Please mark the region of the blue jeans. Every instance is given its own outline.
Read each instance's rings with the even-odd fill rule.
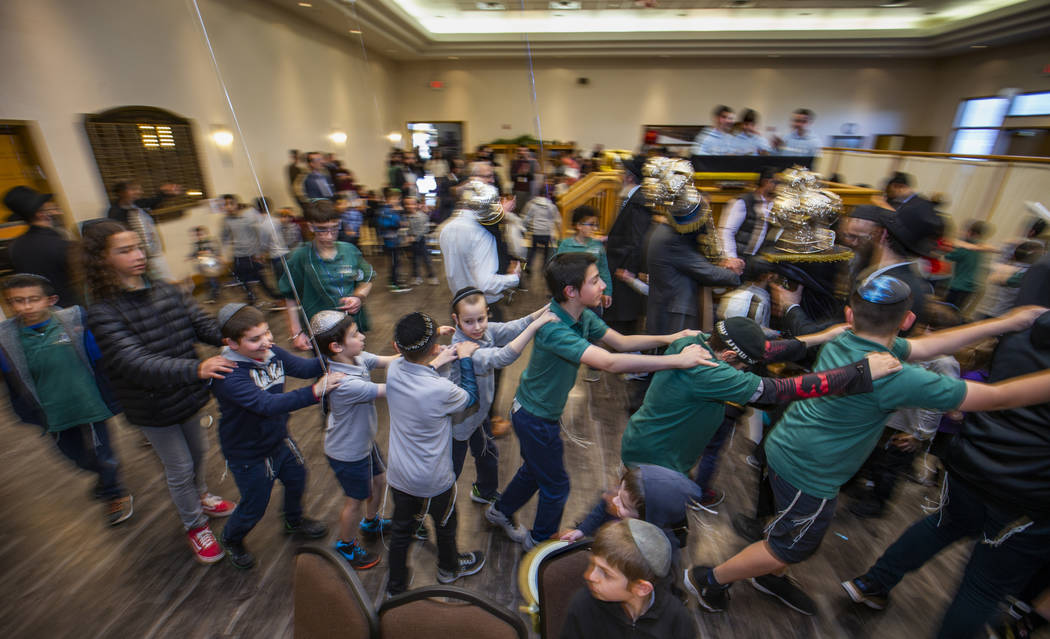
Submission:
[[[934,513],[916,522],[895,541],[869,570],[866,576],[889,591],[908,573],[918,569],[948,545],[963,539],[976,537],[978,541],[971,554],[960,586],[952,603],[946,612],[938,635],[939,639],[972,637],[996,614],[999,601],[1020,592],[1031,578],[1050,558],[1050,522],[1034,523],[1021,530],[1023,519],[1020,513],[986,501],[950,473],[945,477],[947,501],[940,512]]]
[[[240,493],[241,498],[222,533],[223,540],[239,542],[250,532],[266,512],[275,479],[279,479],[284,487],[283,518],[292,523],[298,523],[302,517],[302,496],[305,488],[306,472],[301,453],[289,437],[271,456],[247,462],[229,462],[229,468]]]
[[[453,439],[452,453],[453,457],[453,469],[457,480],[462,472],[468,446],[475,461],[476,471],[476,485],[481,496],[487,498],[495,494],[498,490],[498,473],[499,451],[492,438],[490,421],[487,417],[481,426],[474,431],[468,440],[461,441]]]
[[[519,509],[538,491],[539,498],[531,533],[534,540],[539,541],[545,540],[557,533],[570,487],[569,478],[564,468],[563,449],[559,422],[542,419],[519,407],[512,414],[513,429],[518,438],[523,462],[495,507],[510,518]]]
[[[119,480],[118,468],[119,464],[110,444],[107,424],[105,420],[91,424],[81,424],[53,434],[56,445],[60,452],[80,468],[98,475],[98,481],[95,492],[97,498],[108,501],[123,496],[126,492]]]
[[[715,472],[722,448],[735,423],[735,418],[727,414],[722,423],[713,435],[705,448],[697,467],[695,478],[695,483],[704,491],[710,488],[709,484]]]

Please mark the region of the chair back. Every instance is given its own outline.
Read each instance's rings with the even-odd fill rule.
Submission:
[[[294,579],[294,635],[296,639],[378,639],[378,623],[375,611],[363,586],[354,571],[339,555],[329,548],[308,545],[299,548],[297,552]]]
[[[542,639],[556,639],[560,636],[567,614],[569,605],[575,592],[587,585],[583,576],[590,560],[591,539],[583,539],[552,552],[542,559],[538,568],[539,622],[539,631]]]
[[[382,639],[418,639],[422,637],[486,639],[528,639],[526,625],[518,615],[480,594],[451,586],[428,586],[403,593],[384,602],[379,609],[379,626]]]

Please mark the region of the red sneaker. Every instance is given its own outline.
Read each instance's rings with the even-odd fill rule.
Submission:
[[[225,554],[208,525],[205,525],[201,527],[189,530],[187,536],[189,542],[195,554],[195,558],[202,564],[211,564],[219,561],[223,558]]]
[[[225,500],[219,496],[208,493],[201,498],[201,502],[202,512],[209,517],[226,517],[231,515],[236,506],[235,502]]]

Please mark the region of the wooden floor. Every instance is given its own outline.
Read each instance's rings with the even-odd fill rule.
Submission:
[[[292,637],[292,567],[296,542],[282,535],[279,519],[280,493],[277,488],[267,515],[245,541],[259,562],[254,570],[242,572],[225,562],[206,568],[193,561],[167,491],[159,461],[137,432],[118,418],[110,422],[125,481],[135,498],[135,517],[114,528],[104,525],[101,506],[90,498],[94,478],[73,468],[35,428],[17,424],[8,411],[0,428],[0,500],[5,518],[0,541],[0,634],[4,637],[132,637],[137,638]],[[885,519],[860,522],[841,505],[820,553],[793,572],[821,608],[815,618],[797,614],[743,583],[733,587],[730,612],[716,616],[695,612],[700,637],[931,637],[958,581],[967,546],[954,547],[895,589],[891,607],[882,614],[851,604],[837,583],[862,572],[907,524],[920,516],[920,503],[933,492],[905,482],[895,505]],[[613,375],[604,373],[599,383],[577,382],[565,413],[566,464],[573,482],[563,524],[570,524],[587,511],[604,486],[613,484],[619,461],[619,440],[627,418],[625,385]],[[728,494],[718,516],[706,515],[693,522],[688,556],[697,563],[716,564],[746,545],[730,528],[730,515],[753,510],[753,473],[742,461],[751,447],[740,431],[727,448],[715,483]],[[483,571],[456,584],[488,595],[514,611],[520,603],[515,572],[520,550],[484,523],[483,507],[463,498],[458,505],[460,550],[483,549],[489,559]],[[293,413],[289,428],[307,456],[309,472],[305,501],[307,515],[327,520],[333,529],[344,497],[323,456],[321,416],[317,407]],[[374,325],[365,348],[380,354],[391,353],[392,325],[404,313],[419,309],[447,322],[449,292],[443,283],[395,295],[378,286],[368,302]],[[226,476],[214,426],[208,429],[207,477],[211,491],[236,500],[237,490],[231,477]],[[432,543],[415,542],[409,554],[416,587],[435,582],[436,549]],[[508,483],[519,462],[517,441],[512,436],[501,440],[501,485]],[[514,317],[533,310],[543,302],[538,277],[533,292],[516,294],[511,305]],[[528,353],[507,371],[498,406],[506,412]],[[386,582],[384,563],[359,575],[378,603]],[[379,400],[380,447],[387,451],[387,414],[385,402]],[[461,495],[468,495],[474,470],[469,458],[459,485]],[[282,314],[272,314],[277,338],[288,336]],[[520,512],[521,522],[531,522],[534,502]],[[238,291],[228,288],[223,296],[234,302]],[[205,410],[218,419],[214,401]],[[382,258],[372,259],[385,272]],[[217,534],[224,520],[214,521]]]

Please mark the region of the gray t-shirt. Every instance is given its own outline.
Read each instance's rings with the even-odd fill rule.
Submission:
[[[328,394],[330,410],[325,431],[324,451],[327,456],[338,461],[352,462],[363,459],[370,454],[377,431],[377,415],[374,403],[378,393],[379,385],[371,381],[370,372],[377,364],[378,356],[362,351],[354,365],[328,360],[328,367],[331,372],[345,373],[346,378]]]
[[[459,441],[466,441],[483,422],[489,412],[494,400],[495,380],[494,371],[509,366],[520,356],[506,345],[519,335],[532,321],[531,314],[515,321],[504,323],[496,323],[490,322],[482,339],[476,341],[480,346],[472,355],[473,364],[478,390],[478,401],[474,406],[453,416],[453,438]],[[449,376],[452,382],[458,386],[460,379],[459,366],[455,364],[450,367]],[[453,344],[471,340],[457,327],[451,342]]]
[[[400,357],[388,366],[386,393],[390,416],[390,430],[388,452],[387,482],[390,486],[410,495],[424,498],[437,496],[449,489],[455,481],[452,465],[452,441],[451,430],[452,414],[463,409],[470,400],[468,393],[429,366],[410,362]]]
[[[260,214],[253,209],[241,210],[239,216],[227,215],[224,222],[222,240],[224,244],[232,244],[233,257],[248,257],[262,254],[262,243],[259,231]]]

